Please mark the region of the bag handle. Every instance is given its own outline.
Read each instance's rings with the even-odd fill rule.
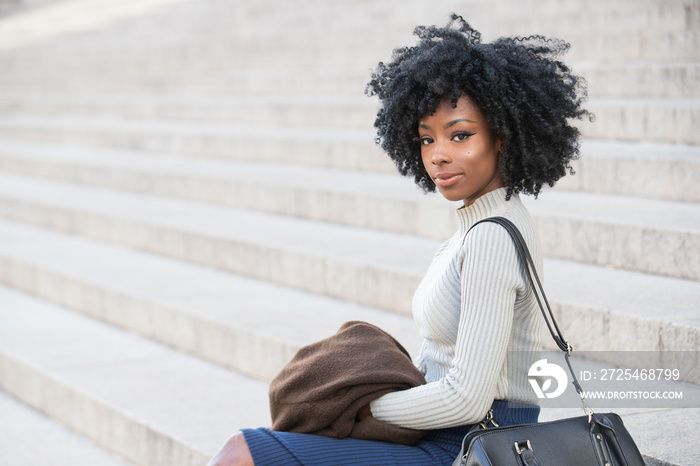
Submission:
[[[509,220],[503,217],[497,216],[480,220],[471,226],[467,233],[478,224],[489,222],[501,225],[509,234],[513,241],[522,266],[527,270],[526,276],[532,288],[537,302],[546,324],[551,335],[557,345],[565,354],[565,359],[573,380],[573,384],[583,403],[583,410],[588,415],[590,423],[593,414],[593,410],[585,398],[581,387],[570,362],[570,356],[573,349],[561,332],[545,294],[544,289],[536,271],[535,265],[525,241],[517,227]]]

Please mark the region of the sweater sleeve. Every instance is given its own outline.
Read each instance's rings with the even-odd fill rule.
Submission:
[[[372,413],[377,419],[406,428],[423,429],[436,429],[471,424],[482,420],[493,401],[498,379],[503,376],[503,368],[512,328],[514,306],[518,287],[522,282],[516,250],[508,233],[498,225],[488,223],[477,225],[467,237],[461,252],[463,256],[460,281],[461,287],[461,308],[454,356],[449,373],[439,380],[414,388],[385,395],[371,403]]]

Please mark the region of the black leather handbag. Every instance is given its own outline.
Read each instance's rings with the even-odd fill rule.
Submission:
[[[644,461],[636,445],[619,416],[613,413],[600,414],[593,412],[585,397],[569,360],[572,350],[559,329],[546,297],[525,241],[515,225],[504,217],[491,217],[476,223],[491,222],[499,224],[507,230],[513,240],[522,265],[528,271],[526,275],[532,287],[541,311],[549,330],[557,345],[565,354],[567,364],[573,378],[573,383],[583,403],[584,416],[539,423],[500,427],[494,421],[491,413],[473,430],[464,437],[461,452],[454,462],[453,466],[644,466]]]

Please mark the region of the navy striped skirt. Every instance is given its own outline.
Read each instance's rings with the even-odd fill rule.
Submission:
[[[463,426],[430,431],[423,439],[413,446],[374,441],[347,438],[338,439],[316,435],[273,431],[267,428],[249,429],[242,430],[256,466],[277,465],[319,466],[348,465],[441,465],[450,466],[460,451],[463,438],[474,425]],[[537,422],[540,408],[536,405],[522,404],[496,400],[492,406],[495,421],[503,426]]]

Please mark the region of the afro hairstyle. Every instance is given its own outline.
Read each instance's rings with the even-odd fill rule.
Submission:
[[[454,107],[461,96],[466,95],[480,108],[494,137],[501,140],[500,170],[507,188],[507,199],[514,193],[538,195],[544,184],[551,186],[568,172],[574,174],[569,162],[579,156],[579,130],[570,124],[568,120],[587,118],[593,122],[593,115],[581,107],[587,96],[585,81],[571,73],[568,66],[556,59],[569,49],[569,43],[540,36],[501,38],[489,43],[482,43],[480,33],[474,29],[460,16],[453,14],[446,27],[417,27],[413,33],[420,39],[416,46],[395,49],[390,63],[380,62],[367,85],[366,95],[378,97],[380,105],[374,125],[377,130],[376,141],[395,163],[400,173],[405,176],[413,176],[416,184],[426,192],[435,192],[435,185],[423,166],[418,137],[418,122],[423,116],[434,113],[442,98],[450,98]]]

